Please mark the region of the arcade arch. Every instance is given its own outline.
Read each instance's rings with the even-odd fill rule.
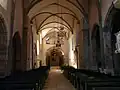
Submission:
[[[64,64],[64,52],[60,49],[62,48],[51,47],[53,48],[49,48],[46,53],[46,64],[49,66],[60,66]]]

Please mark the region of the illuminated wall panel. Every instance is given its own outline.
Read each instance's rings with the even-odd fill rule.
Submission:
[[[7,9],[7,0],[0,0],[0,4],[6,11]]]
[[[37,55],[39,55],[39,40],[37,40]]]

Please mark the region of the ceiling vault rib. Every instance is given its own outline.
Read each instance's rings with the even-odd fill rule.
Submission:
[[[52,34],[50,33],[48,34],[47,34],[41,39],[45,39],[45,37],[46,37],[50,34]],[[51,39],[53,37],[48,38]]]
[[[61,17],[55,14],[51,14],[53,15],[50,15],[43,20],[45,21],[42,21],[37,30],[38,31],[47,19],[48,19],[53,16],[55,16],[59,18],[63,21],[71,28],[73,34],[73,30],[69,23]]]
[[[57,27],[47,27],[44,29],[40,30],[40,32],[46,29],[51,28],[43,38],[44,39],[50,32],[51,31],[54,29],[57,29],[59,31],[61,30]]]
[[[65,25],[63,26],[67,26],[68,30],[70,30],[73,34],[73,29],[69,23],[63,18],[58,15],[61,14],[65,14],[70,15],[75,18],[75,19],[80,21],[76,14],[73,10],[69,9],[70,8],[57,3],[54,3],[50,4],[44,7],[43,9],[49,6],[56,5],[64,8],[68,10],[74,14],[66,13],[56,13],[54,14],[50,12],[42,12],[38,13],[34,16],[33,16],[31,20],[32,20],[39,15],[43,14],[44,13],[52,14],[50,15],[43,20],[40,24],[37,29],[37,32],[43,27],[45,22],[50,18],[53,16],[57,16],[55,17],[62,19],[60,20],[64,21],[64,23],[59,23],[61,22],[58,23],[63,24]],[[79,1],[80,0],[74,0],[77,2],[75,3],[69,0],[64,0],[69,3],[70,3],[70,5],[74,6],[77,10],[81,12],[81,15],[82,13],[84,17],[87,17],[88,14],[86,12],[84,8]],[[29,12],[36,4],[40,3],[42,3],[40,2],[44,0],[33,0],[29,5],[27,9],[27,15]],[[78,7],[76,3],[78,3],[79,6]],[[67,24],[67,25],[64,24],[65,22]]]
[[[85,17],[87,17],[87,13],[85,12],[83,12],[85,11],[80,8],[74,3],[69,0],[65,0],[67,1],[77,8],[83,15]]]
[[[79,5],[83,11],[85,14],[86,12],[84,8],[79,1],[80,0],[76,0],[76,1]]]
[[[40,32],[46,29],[53,28],[58,29],[59,31],[59,27],[46,27],[42,29],[41,28],[39,32]],[[68,29],[67,27],[66,29]]]
[[[41,39],[46,39],[44,38],[51,34],[54,32],[50,32],[52,33],[48,33]],[[49,39],[53,38],[54,37],[50,37]]]
[[[53,28],[49,30],[43,38],[43,39],[48,35],[52,33],[53,32],[48,32],[51,31],[55,28]],[[59,30],[59,29],[58,28],[58,30]]]
[[[27,15],[31,9],[38,3],[42,1],[43,0],[33,0],[30,4],[27,9]]]
[[[35,19],[35,26],[37,30],[37,22],[35,17],[34,21]]]
[[[74,11],[65,6],[62,5],[57,3],[54,3],[47,5],[45,7],[44,6],[42,10],[47,7],[52,6],[54,5],[59,6],[65,9],[66,9],[72,13],[76,16],[77,16]]]
[[[54,49],[58,50],[59,51],[64,53],[65,52],[61,49],[63,48],[59,48],[55,46],[50,47],[49,49],[47,49],[46,53],[50,52]]]
[[[49,22],[45,24],[39,29],[38,28],[37,32],[43,28],[43,27],[52,23],[57,23],[62,25],[66,27],[67,29],[68,27],[68,31],[69,29],[72,33],[72,31],[68,26],[64,24],[59,22],[53,21],[54,22]]]
[[[54,14],[50,12],[42,12],[38,13],[31,18],[31,21],[36,17],[42,14],[52,14],[50,15]],[[77,19],[79,18],[74,15],[69,13],[54,13],[55,15],[62,14],[69,15],[73,17],[77,20],[79,21],[81,20]]]
[[[41,2],[43,0],[37,0],[35,1],[30,3],[30,4],[27,9],[27,15],[31,9],[37,4]],[[46,6],[45,7],[53,5],[57,5],[62,7],[68,10],[73,13],[74,13],[75,16],[77,16],[74,11],[73,11],[67,7],[60,4],[55,3],[51,3],[53,4],[50,4]],[[68,2],[72,4],[73,4],[74,7],[78,6],[76,5],[72,2],[69,1],[69,0],[65,0]],[[77,8],[81,11],[79,12],[85,13],[78,7]]]

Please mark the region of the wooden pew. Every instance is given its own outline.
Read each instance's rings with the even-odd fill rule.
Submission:
[[[84,90],[120,90],[120,81],[112,81],[108,80],[104,81],[106,80],[102,80],[100,81],[87,81],[85,82],[85,86]]]
[[[72,84],[73,84],[76,89],[77,90],[120,90],[120,77],[118,77],[107,75],[102,73],[96,72],[89,70],[75,69],[76,70],[72,70],[70,71],[69,69],[69,77],[70,77],[69,79]]]
[[[86,73],[84,73],[76,72],[76,79],[75,80],[76,84],[73,85],[78,89],[76,90],[120,90],[120,78],[116,78],[112,77],[106,75],[106,77],[103,73],[100,78],[100,75],[96,76],[95,75],[97,74],[93,75],[88,74],[88,77]]]
[[[40,67],[40,68],[28,71],[23,72],[18,74],[14,74],[5,78],[0,80],[0,90],[17,90],[17,89],[22,90],[26,90],[30,89],[28,90],[34,90],[32,89],[37,90],[39,90],[37,89],[42,90],[44,83],[48,75],[49,69],[48,71],[48,67]]]

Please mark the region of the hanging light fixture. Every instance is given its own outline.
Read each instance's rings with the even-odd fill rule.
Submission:
[[[56,43],[56,47],[61,47],[60,41],[59,38],[59,32],[57,32],[57,38]],[[57,13],[59,13],[59,5],[57,8]],[[59,4],[59,0],[57,0],[58,5]],[[58,23],[57,26],[58,27],[59,27]],[[59,20],[58,19],[58,21],[59,21]]]
[[[64,30],[64,26],[60,26],[60,30],[63,31]],[[62,7],[61,9],[61,19],[62,17]]]

